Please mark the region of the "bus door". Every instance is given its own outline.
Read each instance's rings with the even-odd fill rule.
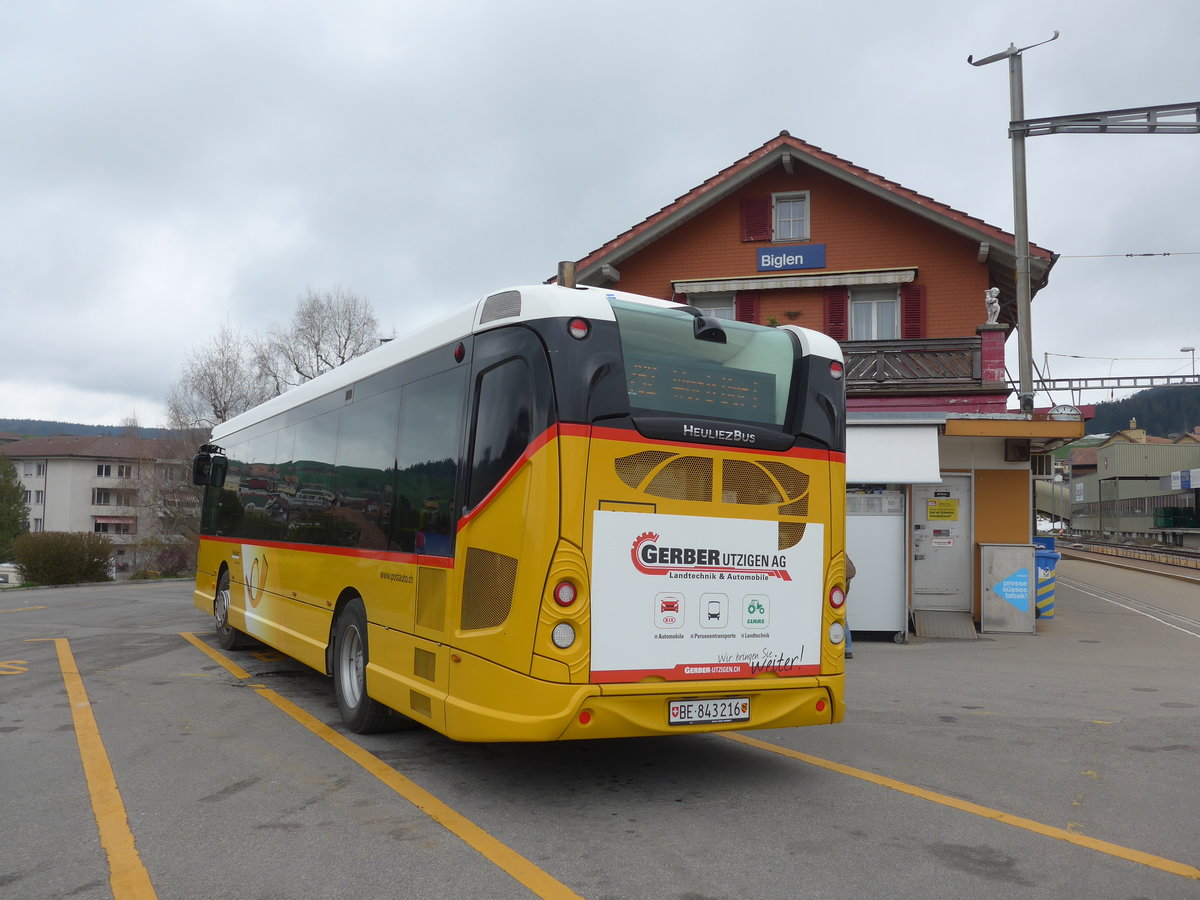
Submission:
[[[463,514],[457,537],[456,559],[462,573],[460,615],[456,643],[459,648],[521,673],[530,672],[532,647],[546,575],[559,535],[559,463],[557,442],[551,439],[554,420],[551,376],[543,344],[528,328],[514,326],[483,333],[474,340]]]

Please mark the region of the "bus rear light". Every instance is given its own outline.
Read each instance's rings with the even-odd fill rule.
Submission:
[[[846,598],[845,592],[842,588],[834,586],[829,593],[829,604],[834,609],[839,609],[844,605]]]
[[[574,585],[568,581],[563,581],[558,583],[554,589],[553,594],[554,599],[557,604],[562,607],[568,607],[572,605],[577,598],[577,591]]]
[[[823,700],[818,700],[815,705],[816,711],[819,712],[823,712],[826,707],[826,702]]]
[[[592,712],[588,710],[584,710],[579,713],[578,720],[579,724],[584,725],[590,724],[592,717]]]
[[[845,638],[845,630],[842,624],[838,623],[832,623],[829,628],[829,639],[832,644],[837,645],[841,644]]]
[[[579,317],[570,319],[568,326],[568,331],[571,336],[577,340],[581,340],[587,337],[590,332],[590,324],[588,320]]]
[[[575,640],[576,635],[574,627],[570,624],[566,622],[561,622],[554,627],[552,634],[552,640],[555,646],[559,649],[565,650],[572,646]]]
[[[830,372],[830,376],[835,380],[839,380],[842,378],[844,369],[843,363],[838,361],[831,361],[829,370]]]

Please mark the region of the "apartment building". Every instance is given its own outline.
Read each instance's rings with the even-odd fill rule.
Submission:
[[[134,437],[102,436],[55,436],[23,439],[0,444],[0,451],[12,461],[24,490],[30,531],[96,532],[108,536],[114,546],[113,567],[116,574],[131,573],[141,564],[137,550],[151,538],[174,539],[179,533],[178,513],[195,516],[194,499],[189,495],[186,465],[171,458],[164,441]]]

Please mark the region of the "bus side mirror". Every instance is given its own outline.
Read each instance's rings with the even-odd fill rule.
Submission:
[[[206,451],[201,451],[194,456],[192,466],[192,484],[199,486],[209,486],[220,487],[224,485],[228,466],[227,457],[221,454],[216,454]]]
[[[199,486],[208,486],[212,460],[212,455],[206,452],[202,452],[197,454],[193,457],[192,466],[192,484]]]

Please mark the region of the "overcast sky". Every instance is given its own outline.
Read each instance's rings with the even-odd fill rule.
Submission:
[[[371,302],[385,331],[402,331],[501,287],[545,280],[561,259],[578,259],[785,129],[810,143],[1009,231],[1013,228],[1007,65],[974,68],[965,60],[1062,36],[1024,54],[1025,115],[1032,117],[1200,101],[1200,3],[1190,0],[966,3],[961,0],[829,4],[638,0],[606,2],[390,2],[49,0],[0,6],[0,313],[0,415],[99,424],[163,425],[165,396],[186,352],[205,343],[224,322],[251,335],[288,319],[305,290],[345,289]],[[1053,377],[1188,374],[1191,362],[1180,346],[1200,346],[1200,135],[1054,135],[1028,140],[1031,239],[1063,256],[1033,306],[1033,356]]]

